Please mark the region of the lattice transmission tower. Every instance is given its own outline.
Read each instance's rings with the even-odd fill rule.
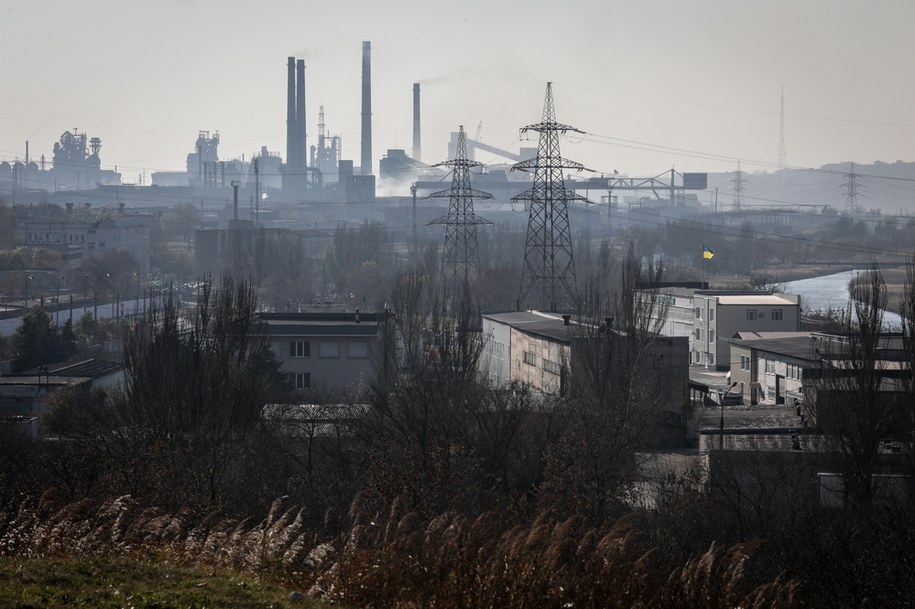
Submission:
[[[778,168],[781,169],[787,168],[787,154],[785,140],[784,113],[784,88],[782,87],[781,91],[780,114],[780,128],[779,139],[778,162]]]
[[[442,224],[445,228],[445,239],[442,263],[443,292],[446,306],[454,312],[469,292],[470,278],[479,273],[480,265],[478,249],[477,226],[493,223],[475,214],[473,199],[491,199],[493,195],[471,188],[470,169],[483,164],[467,158],[466,136],[462,124],[459,129],[455,158],[435,165],[452,167],[452,188],[430,194],[427,198],[449,198],[449,209],[446,215],[427,224]]]
[[[845,210],[849,215],[860,211],[857,199],[858,193],[858,177],[855,171],[855,165],[853,161],[850,165],[850,169],[849,173],[845,174],[845,182],[843,186],[843,192],[846,202]]]
[[[740,161],[738,161],[737,169],[731,181],[733,186],[732,192],[733,198],[733,205],[734,209],[741,209],[744,203],[744,194],[746,190],[746,184],[747,180],[746,176],[746,172],[742,171]]]
[[[512,170],[533,171],[533,188],[513,198],[512,201],[526,201],[530,207],[519,301],[519,307],[554,311],[574,308],[577,296],[575,268],[568,214],[568,202],[574,200],[587,200],[564,187],[563,169],[585,170],[582,164],[563,158],[560,153],[560,136],[568,132],[585,133],[580,130],[556,121],[551,82],[547,84],[541,122],[523,127],[521,133],[532,131],[539,132],[537,157],[514,164]]]

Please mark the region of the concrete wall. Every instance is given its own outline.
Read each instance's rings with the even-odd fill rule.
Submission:
[[[300,374],[310,374],[310,389],[336,390],[351,389],[357,391],[366,389],[374,377],[374,372],[371,354],[378,339],[370,340],[363,336],[357,337],[341,337],[327,336],[323,337],[286,335],[272,337],[270,345],[280,365],[280,370],[291,375]],[[304,357],[295,357],[290,355],[289,341],[303,342],[308,343],[308,355]]]
[[[511,379],[525,384],[538,391],[551,394],[558,394],[562,388],[563,368],[568,366],[569,358],[569,345],[560,343],[554,340],[526,333],[515,328],[511,330],[510,346],[511,358]]]
[[[800,327],[800,312],[799,295],[779,295],[786,300],[783,304],[721,304],[718,300],[718,296],[696,294],[693,306],[699,310],[699,315],[694,317],[694,328],[692,344],[692,362],[712,368],[729,369],[733,364],[729,344],[726,339],[734,337],[738,332],[751,331],[763,332],[784,331],[798,331]],[[781,310],[781,319],[773,319],[772,310]],[[756,319],[748,319],[748,314],[751,310],[756,312]]]
[[[483,317],[482,324],[482,339],[484,343],[483,352],[481,356],[480,369],[494,385],[499,386],[507,384],[511,380],[510,351],[510,327],[506,324]]]

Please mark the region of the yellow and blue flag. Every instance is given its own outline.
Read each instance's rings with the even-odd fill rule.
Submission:
[[[714,252],[707,246],[703,245],[703,249],[702,256],[703,254],[703,259],[709,260],[714,258]]]

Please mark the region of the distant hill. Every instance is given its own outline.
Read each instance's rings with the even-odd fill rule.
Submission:
[[[744,204],[748,206],[794,207],[801,206],[829,206],[839,211],[844,210],[846,205],[844,185],[852,163],[844,162],[825,165],[818,169],[785,169],[767,173],[747,173],[744,194]],[[915,163],[899,161],[892,163],[878,161],[872,164],[855,164],[854,169],[857,176],[857,198],[859,207],[863,210],[879,209],[883,214],[915,216]],[[733,205],[734,173],[709,173],[709,190],[699,196],[704,203],[714,202],[714,190],[717,186],[719,208],[726,209]]]

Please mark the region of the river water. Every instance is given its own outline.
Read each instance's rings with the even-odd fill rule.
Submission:
[[[849,296],[848,285],[851,278],[867,270],[851,270],[828,275],[787,282],[784,284],[786,294],[801,294],[801,308],[807,311],[831,309],[847,310],[849,303]],[[901,318],[898,314],[887,311],[884,315],[884,327],[888,330],[899,330],[901,326]]]

